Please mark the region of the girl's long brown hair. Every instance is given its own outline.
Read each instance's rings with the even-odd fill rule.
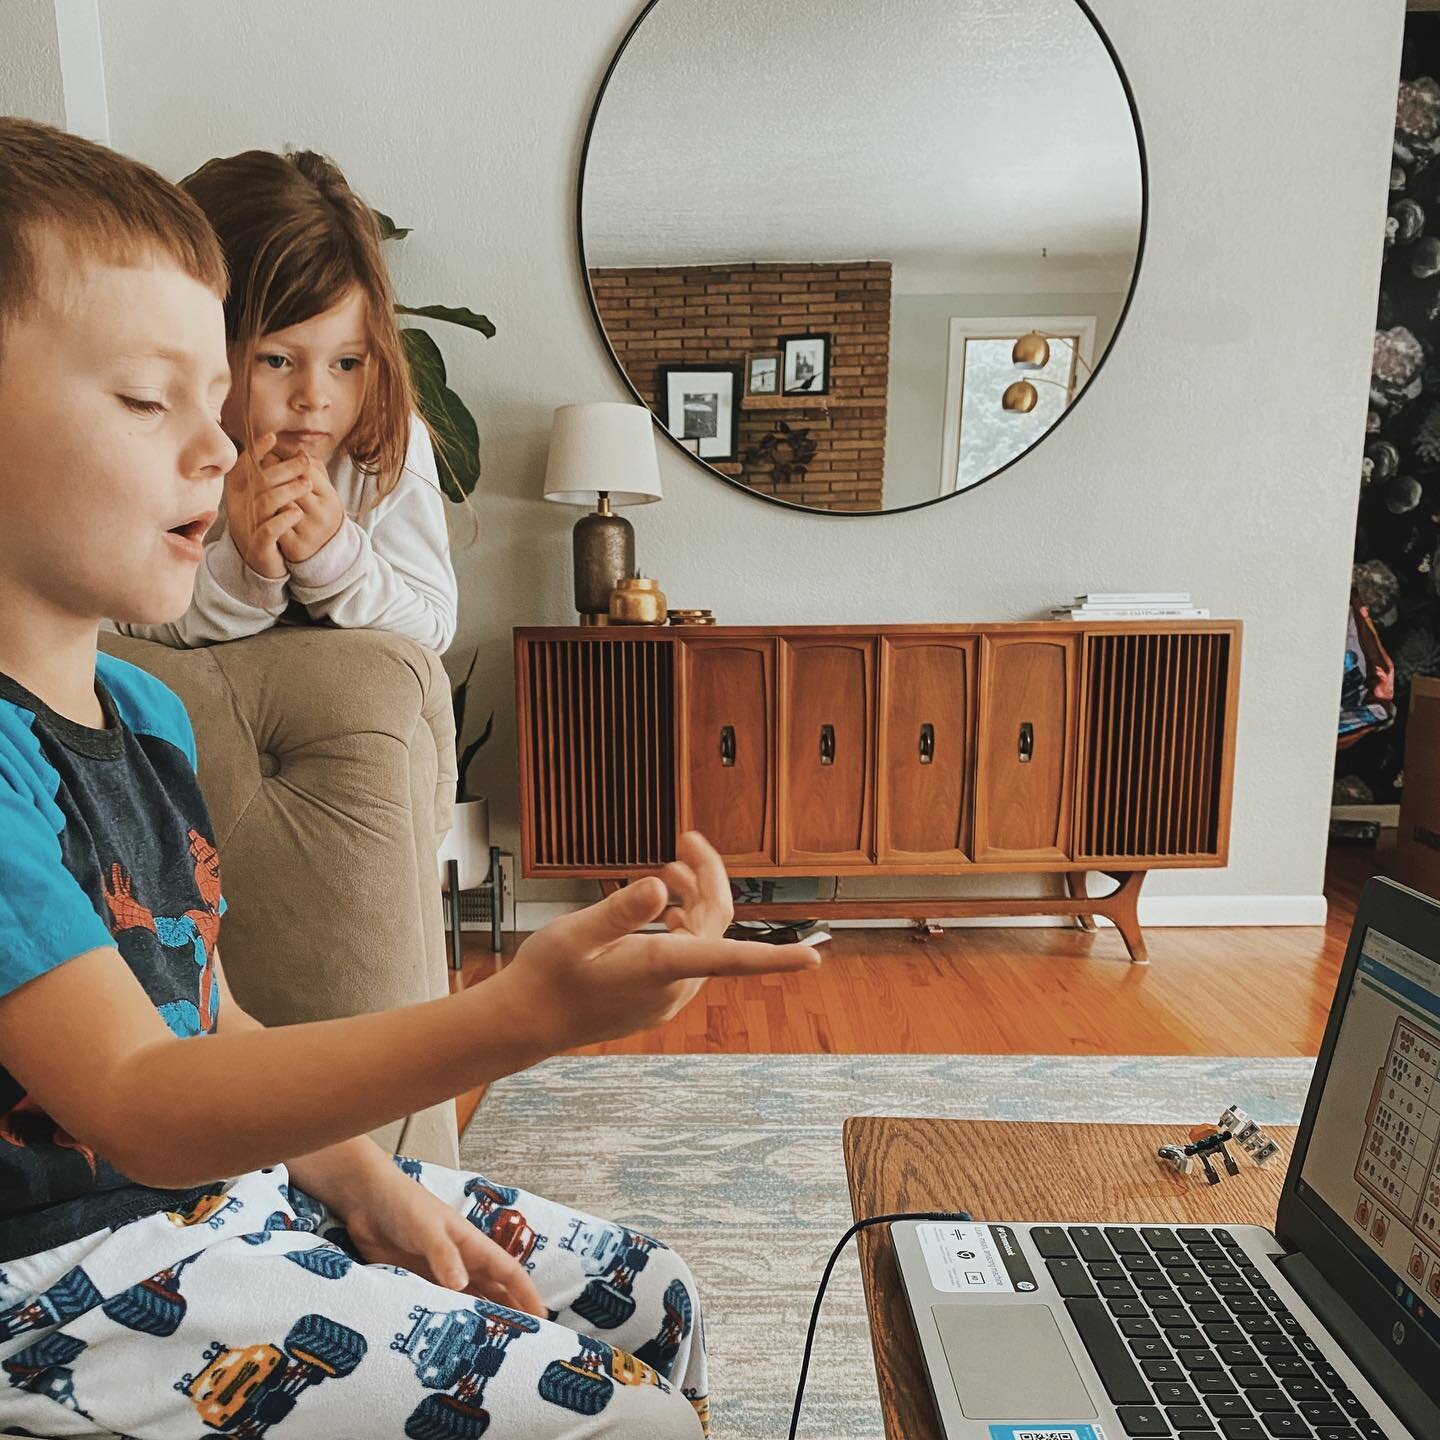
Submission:
[[[394,488],[403,469],[412,414],[417,412],[415,390],[393,310],[393,296],[376,220],[331,159],[310,150],[274,152],[255,150],[209,161],[179,183],[202,209],[220,240],[232,279],[225,305],[226,329],[246,423],[245,444],[254,444],[248,422],[250,378],[260,337],[304,321],[335,306],[357,285],[365,295],[371,358],[365,369],[365,392],[357,422],[342,444],[356,465],[374,474],[378,499]]]

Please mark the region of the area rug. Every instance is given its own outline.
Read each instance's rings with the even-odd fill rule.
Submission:
[[[784,1440],[816,1285],[830,1249],[851,1222],[841,1145],[841,1122],[857,1114],[1064,1121],[1194,1123],[1237,1103],[1262,1123],[1297,1123],[1313,1066],[1308,1059],[995,1056],[659,1055],[634,1057],[556,1058],[491,1086],[461,1142],[462,1163],[468,1168],[656,1234],[686,1257],[702,1289],[711,1366],[714,1440]],[[852,1244],[826,1290],[799,1434],[819,1440],[883,1440],[862,1288]]]

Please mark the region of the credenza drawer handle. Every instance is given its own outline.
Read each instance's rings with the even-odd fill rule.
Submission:
[[[834,726],[829,724],[823,724],[820,730],[820,764],[826,766],[833,765],[835,757],[835,735]]]
[[[734,727],[727,725],[722,727],[720,738],[720,750],[722,767],[733,767],[736,760],[736,741]]]
[[[1023,763],[1028,763],[1033,759],[1034,747],[1033,726],[1031,722],[1022,722],[1020,726],[1018,743],[1019,761]]]
[[[935,736],[933,723],[923,723],[920,728],[919,749],[920,764],[927,765],[933,763],[935,748]]]

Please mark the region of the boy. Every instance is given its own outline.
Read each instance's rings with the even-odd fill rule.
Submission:
[[[683,1262],[655,1239],[480,1177],[386,1156],[364,1131],[575,1046],[654,1025],[679,1011],[709,975],[805,969],[818,963],[812,949],[726,943],[729,894],[720,859],[699,836],[683,836],[676,863],[527,939],[511,965],[479,988],[402,1010],[270,1031],[242,1012],[228,992],[220,960],[221,872],[194,773],[194,738],[177,697],[145,673],[96,652],[100,617],[159,624],[182,614],[235,450],[217,421],[229,381],[221,308],[225,279],[216,241],[193,203],[149,169],[52,128],[0,117],[0,1068],[0,1432],[192,1439],[200,1427],[257,1438],[282,1421],[285,1436],[480,1436],[496,1417],[505,1436],[698,1436],[707,1412],[703,1337],[694,1282]],[[293,521],[295,481],[279,480],[260,519],[278,537]],[[664,911],[668,934],[635,934]]]

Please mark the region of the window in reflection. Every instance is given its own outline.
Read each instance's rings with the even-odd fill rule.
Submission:
[[[951,318],[944,444],[938,493],[945,494],[977,484],[1023,452],[1063,414],[1085,379],[1075,354],[1089,364],[1095,329],[1095,317],[1025,317],[1006,321]],[[1044,369],[1020,370],[1011,357],[1016,339],[1035,329],[1051,336],[1051,357]],[[1038,399],[1033,409],[1023,413],[1002,409],[1001,396],[1013,381],[1023,378],[1033,383]]]

